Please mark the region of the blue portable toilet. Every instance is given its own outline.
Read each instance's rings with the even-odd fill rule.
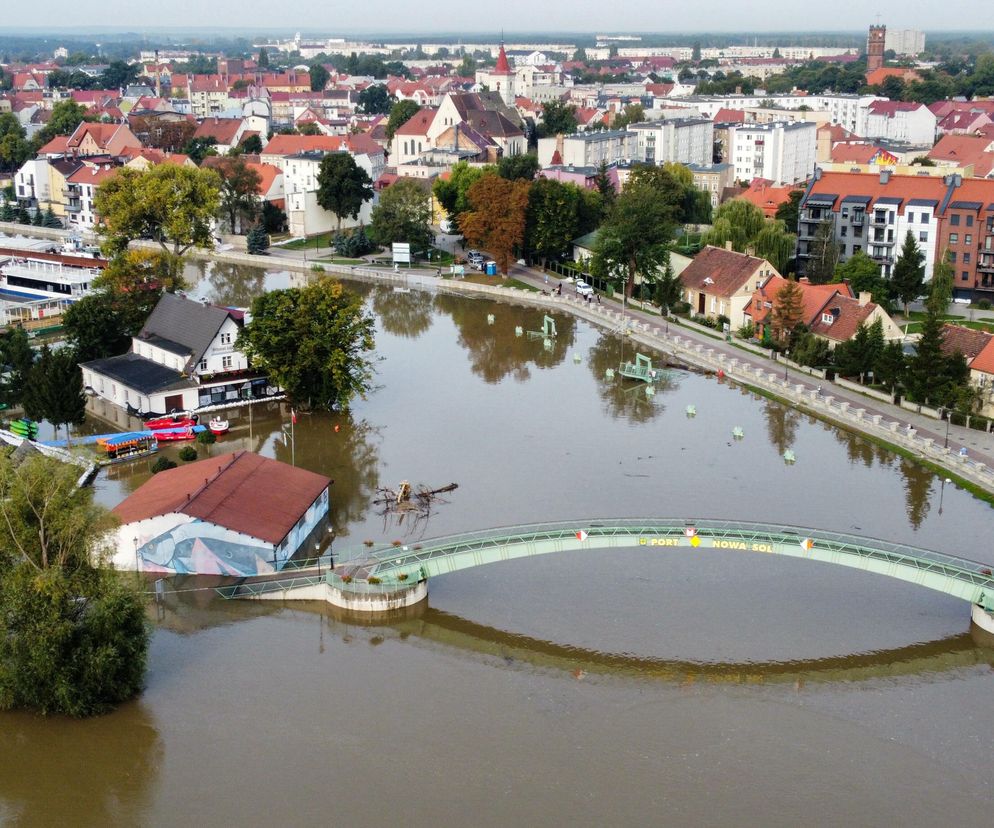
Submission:
[[[493,276],[497,275],[497,266],[496,262],[492,261],[488,261],[485,266],[485,272],[487,276]]]

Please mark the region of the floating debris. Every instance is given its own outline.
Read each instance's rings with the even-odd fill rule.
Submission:
[[[796,462],[796,458],[795,454],[793,450],[788,448],[784,451],[783,455],[783,459],[786,465],[791,465]]]
[[[524,331],[522,326],[516,326],[515,329],[515,335],[516,337],[520,337],[522,336]]]
[[[573,359],[576,364],[577,364],[581,363],[582,359],[581,355],[578,353],[574,352]]]
[[[488,314],[487,317],[487,321],[488,325],[493,325],[495,321],[495,315],[493,314]]]
[[[740,440],[744,438],[744,430],[739,426],[735,426],[732,430],[732,435],[736,440]]]
[[[696,406],[691,404],[686,406],[686,414],[688,418],[692,418],[696,416]]]
[[[645,393],[647,397],[651,397],[655,395],[655,390],[654,386],[650,384],[645,386]]]
[[[605,372],[605,378],[608,379],[613,379],[615,375],[614,369],[610,368],[608,368]]]

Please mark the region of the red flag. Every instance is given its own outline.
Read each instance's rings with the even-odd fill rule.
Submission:
[[[295,411],[292,407],[291,412],[291,420],[293,424],[297,424],[297,416]]]

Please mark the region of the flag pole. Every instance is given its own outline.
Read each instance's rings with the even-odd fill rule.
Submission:
[[[295,425],[296,417],[295,410],[291,408],[291,464],[295,467]]]

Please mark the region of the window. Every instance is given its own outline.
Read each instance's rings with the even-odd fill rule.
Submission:
[[[926,231],[920,231],[919,236],[919,241],[922,242],[928,242],[928,232]]]
[[[206,371],[208,366],[207,360],[201,360],[199,364],[199,370],[204,371]]]
[[[853,236],[856,238],[861,238],[863,234],[863,226],[855,226]]]
[[[848,234],[848,227],[844,225],[841,228],[841,237],[846,237]]]
[[[952,214],[950,217],[950,222],[951,226],[959,226],[960,222],[960,216],[957,214]]]
[[[233,362],[233,358],[229,355],[222,357],[222,369],[231,369]]]
[[[962,264],[971,264],[971,254],[965,251],[962,255]]]
[[[222,333],[220,336],[220,344],[225,345],[231,344],[231,333]]]
[[[913,213],[908,213],[907,218],[908,222],[910,223],[914,223],[915,219],[915,214]]]
[[[957,254],[954,252],[949,252],[948,257],[949,262],[952,263],[956,263],[957,259]]]
[[[858,244],[854,244],[853,247],[853,254],[860,252],[862,249],[862,245]]]
[[[963,271],[961,274],[961,280],[964,281],[968,281],[969,277],[969,273],[967,271]]]
[[[972,234],[965,234],[964,237],[964,244],[967,245],[972,245]]]
[[[958,233],[950,233],[949,238],[949,244],[957,244],[959,240]]]
[[[930,220],[930,215],[926,213],[922,213],[921,216],[921,223],[925,224],[929,224]]]
[[[965,220],[966,218],[966,226],[968,227],[972,227],[974,222],[974,217],[971,215],[966,215]]]

